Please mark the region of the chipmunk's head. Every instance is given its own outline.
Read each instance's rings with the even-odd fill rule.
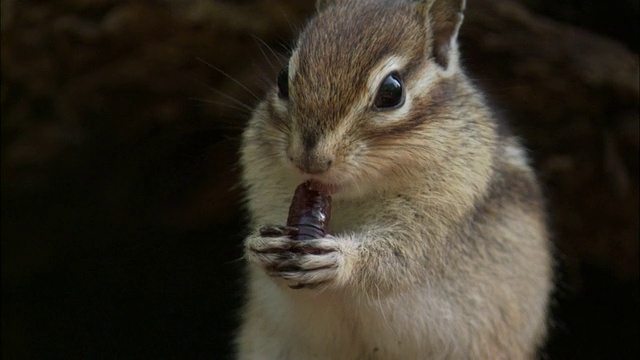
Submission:
[[[464,0],[326,0],[317,2],[319,13],[302,32],[288,63],[277,77],[277,85],[269,96],[268,104],[269,118],[282,133],[283,159],[301,178],[314,178],[334,190],[357,184],[356,189],[374,179],[384,180],[408,171],[415,156],[429,157],[428,148],[423,147],[424,141],[433,141],[433,146],[449,146],[436,137],[429,139],[428,128],[451,127],[451,124],[435,124],[450,116],[451,105],[445,100],[456,95],[450,81],[459,73],[456,37],[463,18]]]

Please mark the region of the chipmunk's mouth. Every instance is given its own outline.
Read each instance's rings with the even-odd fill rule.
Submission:
[[[329,195],[334,195],[338,193],[342,190],[343,186],[339,184],[323,182],[312,178],[310,183],[309,188],[313,190],[326,193]]]

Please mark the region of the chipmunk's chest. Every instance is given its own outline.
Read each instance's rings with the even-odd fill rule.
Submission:
[[[384,201],[368,199],[354,200],[343,200],[337,199],[333,201],[331,218],[328,226],[329,232],[333,234],[353,232],[357,232],[365,228],[374,224],[379,217],[388,207]]]

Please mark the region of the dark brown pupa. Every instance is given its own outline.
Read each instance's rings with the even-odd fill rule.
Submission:
[[[289,210],[287,222],[287,226],[299,229],[297,233],[291,237],[295,240],[307,240],[321,238],[327,234],[327,226],[329,222],[331,213],[331,196],[323,191],[314,188],[311,181],[307,181],[298,185],[294,193]]]

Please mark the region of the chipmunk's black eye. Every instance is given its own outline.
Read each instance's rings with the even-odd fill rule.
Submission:
[[[284,99],[288,99],[289,95],[289,84],[288,86],[289,80],[288,65],[287,65],[280,71],[277,77],[278,95],[279,97]]]
[[[401,79],[398,73],[394,72],[387,76],[380,85],[374,104],[375,108],[379,110],[386,110],[398,108],[404,104],[405,96]]]

